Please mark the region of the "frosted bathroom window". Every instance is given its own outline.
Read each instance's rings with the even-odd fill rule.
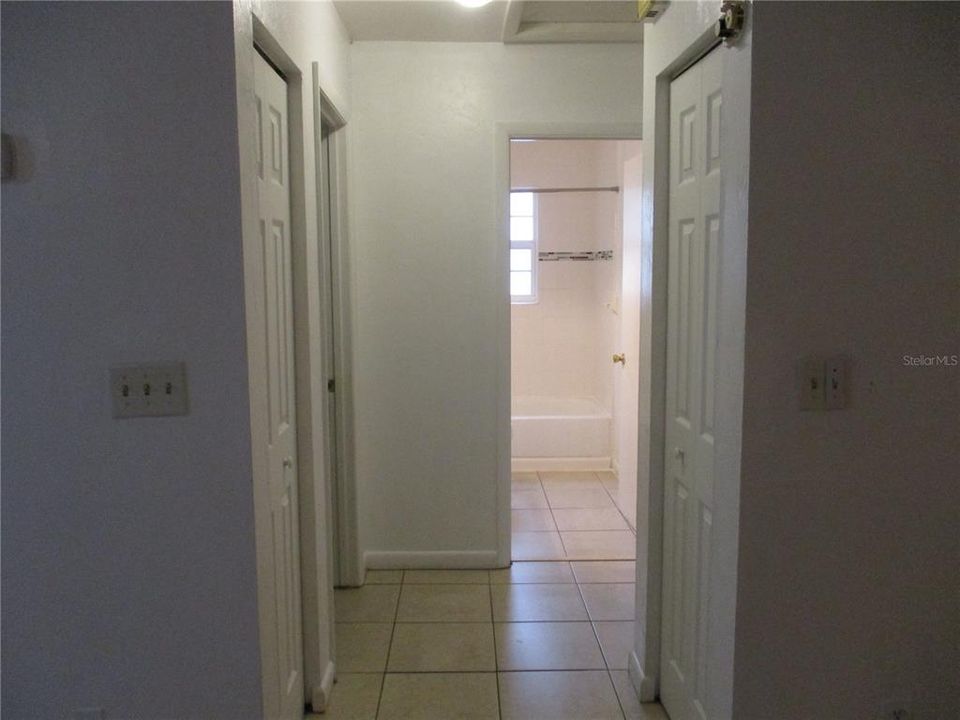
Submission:
[[[534,237],[534,228],[533,217],[511,217],[511,241],[533,241]]]
[[[538,238],[537,205],[535,193],[515,192],[510,195],[510,283],[511,302],[516,303],[537,303],[537,244]]]
[[[533,217],[534,213],[533,193],[528,193],[518,192],[516,193],[511,193],[511,217]]]
[[[532,250],[526,249],[511,249],[510,271],[532,271]]]
[[[522,297],[528,297],[532,295],[532,272],[511,272],[510,275],[511,294],[513,298]]]

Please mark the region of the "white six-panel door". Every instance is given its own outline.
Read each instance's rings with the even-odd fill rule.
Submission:
[[[255,95],[258,133],[257,184],[261,254],[258,258],[261,268],[260,306],[255,310],[264,352],[251,355],[251,363],[258,363],[263,367],[251,368],[262,382],[266,394],[265,413],[267,422],[255,424],[264,430],[263,436],[253,439],[265,446],[267,473],[260,481],[268,484],[267,492],[260,493],[260,497],[269,497],[269,510],[258,515],[258,542],[269,547],[269,569],[261,566],[260,589],[261,615],[265,620],[261,633],[266,717],[302,720],[304,707],[302,652],[300,566],[297,493],[297,467],[293,307],[290,222],[289,157],[287,84],[259,54],[255,52]]]
[[[722,239],[720,205],[721,154],[720,147],[722,51],[714,50],[672,82],[670,96],[670,143],[667,366],[664,524],[663,625],[661,660],[661,700],[673,720],[706,719],[707,649],[714,473],[714,417],[718,258]]]

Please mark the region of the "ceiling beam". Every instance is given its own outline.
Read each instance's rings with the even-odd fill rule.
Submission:
[[[567,23],[541,22],[539,23],[521,23],[512,36],[504,36],[502,41],[506,44],[530,43],[642,43],[643,24],[639,22],[587,23]]]
[[[506,43],[512,42],[519,31],[522,19],[524,2],[523,0],[508,0],[504,15],[504,19],[501,34],[501,42]]]

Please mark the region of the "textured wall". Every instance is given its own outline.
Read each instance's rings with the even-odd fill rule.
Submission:
[[[495,148],[497,122],[635,123],[640,113],[639,48],[628,46],[514,46],[480,43],[353,43],[352,136],[361,139],[351,147],[352,235],[354,255],[357,459],[363,543],[368,551],[495,551],[497,546],[498,388],[501,295],[498,289]]]

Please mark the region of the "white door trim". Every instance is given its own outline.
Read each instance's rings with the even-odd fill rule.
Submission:
[[[336,435],[331,438],[334,463],[330,497],[330,524],[333,534],[332,553],[333,581],[335,585],[358,586],[363,583],[364,569],[358,541],[358,523],[354,461],[352,348],[349,246],[347,229],[346,120],[322,89],[319,80],[319,63],[313,62],[313,84],[318,236],[320,248],[321,306],[325,326],[327,318],[332,318],[332,327],[325,337],[331,344],[323,356],[333,358],[333,367],[323,367],[324,378],[335,382],[334,422]],[[329,162],[329,189],[324,185],[324,162]],[[325,154],[322,136],[324,124],[330,128]],[[323,197],[329,191],[329,204]],[[325,395],[325,408],[331,396]],[[329,211],[329,218],[323,215],[324,210]]]
[[[511,561],[511,325],[509,282],[509,234],[510,142],[511,138],[552,139],[599,139],[632,140],[641,138],[641,123],[614,124],[557,122],[559,123],[497,123],[495,127],[494,170],[496,181],[497,242],[496,247],[498,305],[497,322],[499,342],[496,401],[497,405],[497,566],[508,567]]]

